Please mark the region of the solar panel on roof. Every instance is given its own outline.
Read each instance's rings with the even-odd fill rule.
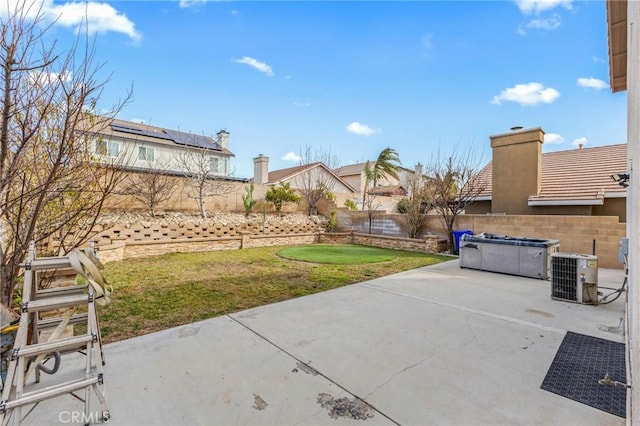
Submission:
[[[116,131],[131,134],[150,137],[155,138],[166,140],[174,140],[169,136],[162,132],[149,131],[143,128],[128,126],[117,124],[111,124],[110,126],[113,131]]]
[[[171,138],[174,142],[181,145],[210,149],[219,150],[223,150],[220,146],[215,140],[210,137],[199,135],[183,132],[173,130],[165,129],[165,131]]]

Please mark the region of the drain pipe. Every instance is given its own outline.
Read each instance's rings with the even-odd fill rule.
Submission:
[[[596,255],[596,239],[593,239],[592,242],[592,255]]]

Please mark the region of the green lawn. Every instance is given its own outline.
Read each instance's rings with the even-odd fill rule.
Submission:
[[[99,307],[100,323],[105,342],[111,342],[262,305],[302,296],[394,273],[440,262],[450,259],[444,256],[398,251],[391,251],[396,261],[353,265],[315,264],[288,260],[276,255],[282,247],[261,248],[200,253],[180,253],[108,263],[103,273],[114,288],[111,305]]]
[[[356,245],[324,244],[312,244],[314,245],[285,247],[277,252],[278,255],[287,259],[317,263],[349,265],[382,262],[395,260],[398,257],[396,251],[392,250]]]

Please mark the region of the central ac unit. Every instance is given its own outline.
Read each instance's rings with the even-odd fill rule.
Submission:
[[[597,257],[592,255],[561,253],[554,253],[551,257],[551,297],[558,300],[569,301],[584,304],[598,305],[598,276]]]

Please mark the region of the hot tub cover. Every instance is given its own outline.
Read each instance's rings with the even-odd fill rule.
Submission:
[[[461,237],[460,242],[471,242],[495,244],[509,245],[529,247],[548,247],[559,244],[559,240],[539,239],[523,237],[516,237],[487,233],[480,233],[482,234],[472,235],[466,234]]]

